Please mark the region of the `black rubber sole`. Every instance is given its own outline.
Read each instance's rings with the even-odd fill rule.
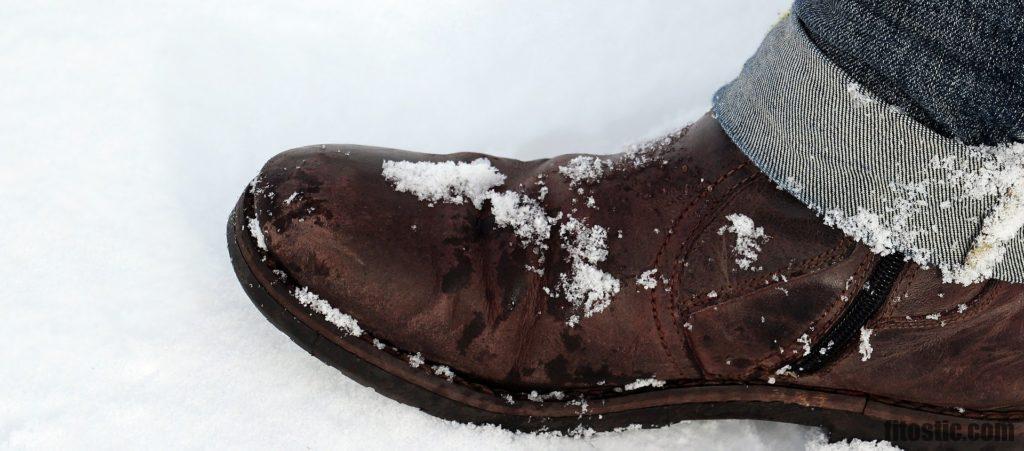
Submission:
[[[576,415],[523,415],[502,411],[506,406],[484,408],[433,391],[371,363],[316,330],[312,318],[295,315],[270,293],[274,289],[266,287],[267,276],[257,277],[250,261],[242,254],[255,255],[251,238],[243,233],[238,218],[244,216],[246,195],[243,195],[229,217],[227,228],[228,249],[235,272],[244,290],[263,316],[298,345],[323,362],[337,369],[353,380],[399,402],[415,407],[434,416],[463,423],[490,424],[521,432],[556,431],[572,434],[587,430],[606,431],[638,425],[647,428],[664,426],[685,420],[721,419],[751,419],[784,422],[823,428],[831,439],[887,440],[907,449],[921,450],[970,449],[1023,449],[1024,439],[1017,430],[1013,438],[1022,440],[1019,447],[1013,442],[943,441],[894,436],[891,427],[894,421],[922,425],[941,422],[966,426],[979,421],[881,404],[853,396],[769,386],[747,385],[712,387],[677,388],[661,392],[623,395],[614,404],[628,407],[621,410],[600,409],[601,413],[583,413]],[[628,398],[641,396],[688,400],[649,407],[631,408]],[[864,413],[871,407],[882,415],[871,416]],[[859,409],[850,409],[851,400],[861,403]],[[607,400],[594,400],[592,405],[605,404]]]

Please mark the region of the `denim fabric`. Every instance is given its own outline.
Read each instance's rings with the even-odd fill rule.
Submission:
[[[920,122],[947,137],[956,137],[969,144],[993,144],[1024,140],[1024,0],[796,0],[793,8],[811,39],[823,53],[862,85],[886,102],[898,106]]]
[[[817,48],[795,15],[788,15],[771,30],[735,80],[718,90],[713,100],[713,113],[729,137],[766,175],[848,235],[868,245],[879,254],[898,252],[923,265],[940,267],[948,281],[964,283],[961,275],[979,268],[971,259],[986,220],[1008,200],[1007,192],[973,193],[974,183],[964,183],[963,174],[985,174],[1002,167],[996,157],[1012,150],[1024,154],[1022,144],[993,147],[976,147],[935,132],[902,109],[883,102]],[[1024,241],[1019,232],[999,244],[1006,254],[982,277],[1024,284]]]

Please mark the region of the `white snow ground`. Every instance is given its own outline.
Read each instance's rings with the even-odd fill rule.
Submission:
[[[266,159],[282,149],[311,143],[352,142],[431,151],[477,150],[529,158],[568,152],[604,152],[675,127],[706,110],[713,90],[731,78],[787,4],[782,0],[600,2],[592,1],[477,1],[223,2],[68,1],[62,2],[1,0],[0,5],[0,270],[0,449],[124,448],[391,449],[400,448],[493,449],[823,449],[820,433],[812,428],[752,421],[689,422],[658,430],[603,434],[584,439],[512,434],[495,428],[463,426],[438,420],[379,396],[306,355],[260,316],[240,289],[229,266],[223,235],[225,218],[237,195]]]

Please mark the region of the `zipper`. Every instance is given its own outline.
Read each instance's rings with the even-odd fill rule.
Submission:
[[[881,258],[850,305],[831,328],[817,340],[810,353],[790,365],[792,370],[799,375],[810,374],[823,368],[835,361],[859,334],[861,329],[878,311],[887,299],[898,276],[906,265],[903,255],[894,253]]]

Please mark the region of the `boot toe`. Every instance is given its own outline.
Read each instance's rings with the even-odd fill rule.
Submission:
[[[251,186],[254,219],[260,224],[263,246],[296,292],[292,295],[308,309],[311,300],[321,300],[358,324],[359,329],[406,349],[431,349],[431,343],[443,343],[452,332],[436,319],[448,317],[454,301],[452,294],[471,284],[472,267],[452,249],[473,233],[470,229],[480,216],[473,204],[429,203],[397,190],[381,175],[384,161],[445,159],[470,160],[475,155],[432,156],[390,149],[344,145],[310,146],[284,152],[269,160]]]

